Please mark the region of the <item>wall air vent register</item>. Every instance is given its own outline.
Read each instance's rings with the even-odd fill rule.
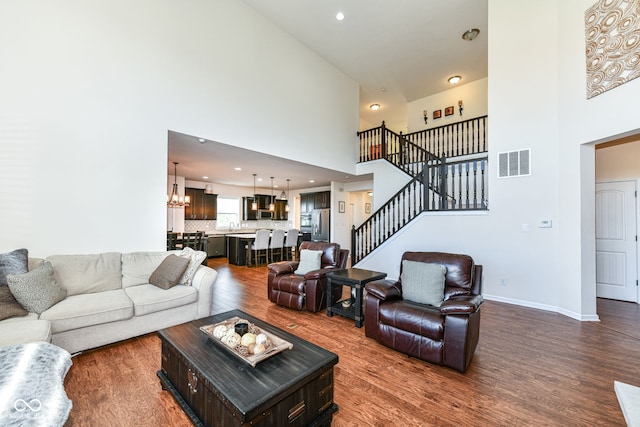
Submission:
[[[498,153],[498,178],[505,178],[531,175],[530,154],[530,149],[523,149],[520,150]]]

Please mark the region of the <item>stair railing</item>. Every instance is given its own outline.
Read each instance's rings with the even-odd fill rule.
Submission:
[[[423,165],[420,172],[358,227],[353,226],[351,239],[352,265],[356,264],[423,212],[428,211],[441,211],[484,210],[488,209],[487,186],[487,171],[488,157],[484,156],[458,161],[448,161],[444,158],[432,158]]]

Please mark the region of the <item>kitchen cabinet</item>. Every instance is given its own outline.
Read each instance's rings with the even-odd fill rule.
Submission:
[[[301,213],[307,213],[311,212],[314,208],[314,193],[302,193],[300,196],[301,200],[300,205],[300,209]]]
[[[185,191],[185,195],[190,197],[190,205],[185,207],[185,220],[215,220],[217,217],[217,195],[213,194],[205,194],[204,189],[186,188]]]
[[[222,257],[226,256],[226,240],[224,235],[219,235],[215,236],[208,236],[207,253],[208,257]]]
[[[323,192],[318,192],[314,194],[314,209],[321,209],[330,208],[331,206],[331,195],[330,191],[325,191]]]
[[[302,193],[300,196],[301,199],[300,208],[301,213],[309,213],[316,209],[323,209],[331,207],[331,191],[322,191],[324,192],[306,193]]]
[[[244,220],[255,220],[259,219],[257,210],[252,210],[250,205],[254,202],[254,197],[243,197],[243,216],[242,214]],[[258,210],[267,210],[271,201],[271,195],[264,195],[258,194],[254,196],[258,206]]]
[[[287,201],[285,200],[276,200],[275,203],[275,209],[273,217],[274,220],[287,220],[288,218],[288,213],[286,210]]]

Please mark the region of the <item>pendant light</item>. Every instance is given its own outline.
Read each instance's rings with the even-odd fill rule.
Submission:
[[[285,206],[285,211],[288,212],[289,212],[289,206],[288,202],[289,198],[289,183],[290,179],[287,179],[287,197],[286,195],[287,202]]]
[[[254,172],[253,177],[253,184],[254,182],[253,189],[254,189],[253,196],[253,201],[251,204],[251,210],[255,211],[258,209],[258,205],[257,201],[255,187],[256,179],[256,175]]]
[[[189,206],[190,204],[190,196],[183,196],[185,197],[180,196],[178,191],[177,176],[177,166],[178,162],[174,162],[174,182],[172,191],[171,195],[167,197],[167,205],[171,208]]]
[[[273,193],[273,181],[274,177],[270,177],[271,179],[271,192],[270,203],[268,208],[270,212],[274,212],[275,210],[274,198]]]

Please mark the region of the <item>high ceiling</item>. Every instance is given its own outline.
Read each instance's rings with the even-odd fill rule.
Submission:
[[[389,128],[395,131],[406,131],[406,103],[449,89],[448,77],[455,75],[462,76],[462,84],[487,77],[488,56],[487,31],[487,0],[267,0],[241,0],[342,71],[360,85],[360,117],[362,129],[378,126],[384,120]],[[252,176],[245,171],[261,171],[262,176],[278,176],[285,162],[292,189],[328,185],[331,180],[344,180],[344,174],[248,151],[215,142],[193,145],[194,137],[170,132],[168,173],[173,174],[173,159],[180,159],[186,164],[203,164],[206,170],[195,166],[187,168],[179,167],[178,174],[192,180],[203,181],[202,176],[209,176],[209,182],[248,186],[253,185]],[[480,35],[471,42],[462,39],[462,33],[472,28],[480,29]],[[228,166],[237,161],[244,171],[236,178],[228,173]],[[202,163],[204,151],[198,151],[198,146],[215,152],[216,158]],[[297,167],[305,170],[298,178],[293,174]],[[370,110],[369,106],[376,103],[382,107],[377,111]],[[344,20],[338,22],[336,15],[339,11],[345,15]],[[309,184],[310,175],[317,177],[315,184]],[[225,162],[226,168],[214,167]]]

